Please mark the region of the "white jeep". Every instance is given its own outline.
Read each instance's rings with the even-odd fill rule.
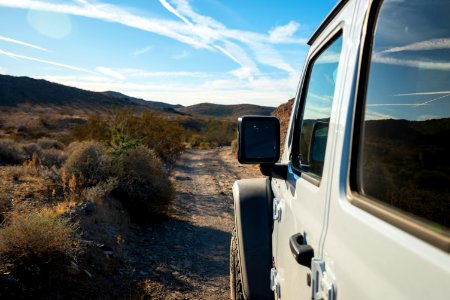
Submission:
[[[235,224],[231,244],[230,270],[231,299],[450,299],[450,6],[450,0],[421,1],[417,0],[341,0],[309,41],[310,48],[299,86],[281,159],[279,121],[274,117],[244,116],[239,119],[238,157],[240,162],[259,164],[266,179],[239,180],[234,184]]]

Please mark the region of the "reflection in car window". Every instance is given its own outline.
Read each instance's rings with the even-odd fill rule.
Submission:
[[[304,110],[300,125],[300,140],[298,161],[294,162],[301,170],[321,178],[322,174],[328,131],[328,124],[330,119],[332,103],[334,93],[339,60],[342,46],[342,37],[340,36],[331,43],[316,59],[313,63],[307,87],[307,92],[304,98]]]
[[[358,188],[360,193],[424,219],[432,222],[432,227],[438,231],[450,226],[450,49],[450,1],[404,1],[385,0],[379,13],[372,52],[366,100],[359,165]]]

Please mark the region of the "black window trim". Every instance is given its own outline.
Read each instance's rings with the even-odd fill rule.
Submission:
[[[293,158],[297,156],[299,151],[299,131],[299,121],[303,116],[306,93],[308,91],[311,72],[315,62],[320,55],[332,44],[337,40],[344,37],[342,25],[340,22],[335,29],[331,32],[327,38],[322,41],[321,45],[318,46],[315,52],[307,62],[306,67],[306,71],[303,77],[302,83],[299,88],[298,99],[295,106],[295,117],[293,120],[292,139],[291,141],[292,145],[290,157],[293,172],[315,186],[319,187],[321,182],[322,177],[315,176],[310,173],[301,170],[294,162]],[[341,54],[344,43],[342,43]],[[339,62],[340,64],[341,56]]]
[[[446,230],[441,233],[431,229],[431,223],[419,217],[397,208],[388,205],[383,202],[359,193],[357,185],[357,177],[360,173],[358,169],[359,164],[358,159],[359,159],[358,152],[361,147],[363,132],[363,128],[362,124],[364,117],[367,87],[370,70],[371,59],[374,40],[374,35],[380,10],[383,0],[374,0],[369,6],[367,12],[361,35],[361,43],[359,51],[359,69],[356,79],[356,91],[354,105],[354,110],[353,131],[350,140],[350,147],[351,151],[348,169],[347,188],[347,196],[350,203],[359,208],[400,229],[450,254],[450,231]]]

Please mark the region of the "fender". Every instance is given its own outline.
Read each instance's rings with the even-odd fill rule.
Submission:
[[[233,191],[235,214],[235,225],[237,233],[238,245],[238,252],[241,268],[242,286],[245,299],[273,299],[273,293],[270,288],[270,271],[272,267],[272,231],[273,227],[272,210],[272,204],[273,198],[270,179],[264,178],[259,178],[257,179],[249,179],[239,180],[234,183]]]

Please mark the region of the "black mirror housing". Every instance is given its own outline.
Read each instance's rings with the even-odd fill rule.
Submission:
[[[243,116],[238,119],[238,161],[243,164],[254,164],[267,163],[274,164],[279,160],[280,154],[280,123],[277,117],[269,116]]]

